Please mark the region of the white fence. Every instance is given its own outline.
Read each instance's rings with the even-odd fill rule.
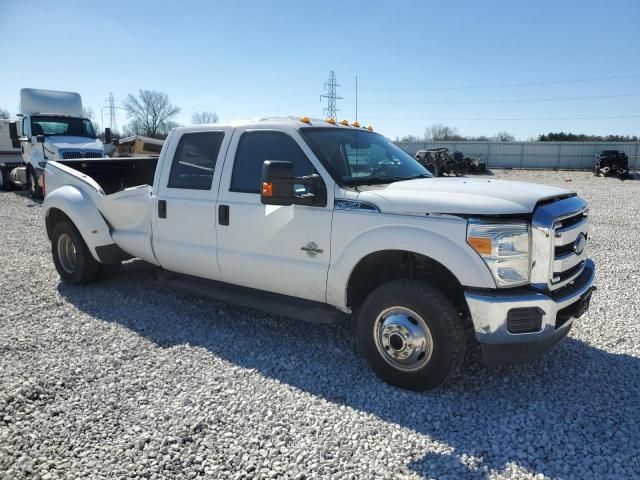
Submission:
[[[489,168],[512,168],[593,170],[596,154],[603,150],[622,150],[629,156],[629,165],[631,170],[638,170],[640,166],[640,142],[513,142],[439,141],[437,142],[395,142],[398,146],[413,156],[419,150],[429,148],[438,148],[445,147],[452,151],[458,150],[470,157],[479,157],[486,162]]]

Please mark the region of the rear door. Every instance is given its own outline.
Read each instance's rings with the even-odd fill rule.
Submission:
[[[330,256],[330,239],[333,208],[333,188],[327,188],[327,201],[325,206],[305,206],[301,205],[281,206],[262,205],[260,197],[262,163],[266,160],[280,160],[293,162],[296,176],[319,173],[325,183],[330,177],[294,128],[275,131],[267,127],[251,128],[242,127],[235,130],[222,175],[218,203],[219,210],[227,213],[221,217],[225,223],[218,226],[218,256],[223,281],[257,289],[324,302],[326,290],[326,279]],[[301,185],[295,188],[305,188]]]
[[[155,255],[162,267],[168,270],[210,279],[220,279],[220,271],[216,257],[217,241],[216,236],[215,205],[220,172],[233,129],[228,127],[185,132],[175,131],[172,136],[180,135],[180,138],[172,138],[163,159],[153,211],[153,246]]]

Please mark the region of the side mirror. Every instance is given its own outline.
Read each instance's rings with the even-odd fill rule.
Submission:
[[[261,185],[261,202],[266,205],[280,205],[287,206],[293,204],[315,206],[326,206],[326,188],[320,176],[316,174],[303,177],[296,177],[294,174],[294,168],[292,163],[287,161],[276,161],[268,160],[263,162]],[[305,185],[305,193],[296,193],[295,188],[296,185]]]
[[[20,142],[17,131],[17,125],[15,121],[10,121],[9,124],[9,128],[10,138],[12,143],[12,147],[15,148],[20,148]]]
[[[112,134],[110,128],[106,128],[104,129],[105,139],[105,143],[107,144],[111,144],[112,142]]]
[[[294,204],[294,183],[295,181],[293,163],[285,161],[270,161],[268,160],[263,163],[262,171],[261,194],[261,202],[266,205],[282,205],[287,206]]]
[[[45,141],[45,136],[41,134],[36,136],[37,143],[44,143]]]

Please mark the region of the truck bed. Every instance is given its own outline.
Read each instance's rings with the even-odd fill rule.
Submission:
[[[145,185],[153,186],[153,182],[158,160],[158,157],[135,157],[131,158],[78,159],[70,160],[59,160],[56,162],[71,168],[84,175],[92,178],[102,189],[105,194],[108,195],[118,192],[130,187]]]

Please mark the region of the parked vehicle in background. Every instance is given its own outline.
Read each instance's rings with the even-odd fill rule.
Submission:
[[[450,152],[448,148],[439,148],[420,150],[416,153],[415,158],[435,176],[453,175],[457,176],[472,173],[480,173],[486,171],[486,163],[477,158],[473,158],[465,157],[463,153],[459,151]]]
[[[127,157],[144,155],[155,156],[159,155],[164,143],[164,140],[138,135],[113,140],[115,147],[113,151],[110,155],[112,157]]]
[[[45,174],[48,191],[42,208],[54,263],[64,283],[84,284],[114,273],[122,260],[135,256],[174,273],[173,286],[307,321],[330,322],[351,314],[356,318],[358,339],[369,366],[383,380],[405,389],[424,390],[438,385],[461,365],[467,342],[466,331],[473,331],[488,362],[507,363],[528,359],[558,343],[589,306],[596,268],[587,255],[588,224],[587,203],[571,191],[542,185],[471,178],[436,179],[422,165],[383,136],[366,129],[303,117],[183,127],[171,131],[158,159],[65,159],[47,162]]]
[[[79,93],[26,88],[20,90],[20,136],[16,123],[10,124],[10,132],[13,145],[21,148],[23,165],[12,170],[9,178],[14,184],[27,187],[30,191],[33,198],[42,198],[44,187],[42,175],[47,161],[53,160],[91,158],[100,158],[105,156],[104,145],[98,139],[91,120],[83,116],[82,100]],[[110,132],[105,129],[106,143],[111,143]]]
[[[13,184],[10,180],[10,174],[13,169],[22,166],[22,159],[21,148],[14,146],[9,130],[10,120],[6,119],[0,119],[0,189],[5,190],[10,190],[13,188]]]
[[[628,157],[624,151],[612,150],[602,150],[596,157],[594,172],[596,176],[602,175],[606,177],[611,176],[616,176],[624,180],[629,175],[629,161]]]

